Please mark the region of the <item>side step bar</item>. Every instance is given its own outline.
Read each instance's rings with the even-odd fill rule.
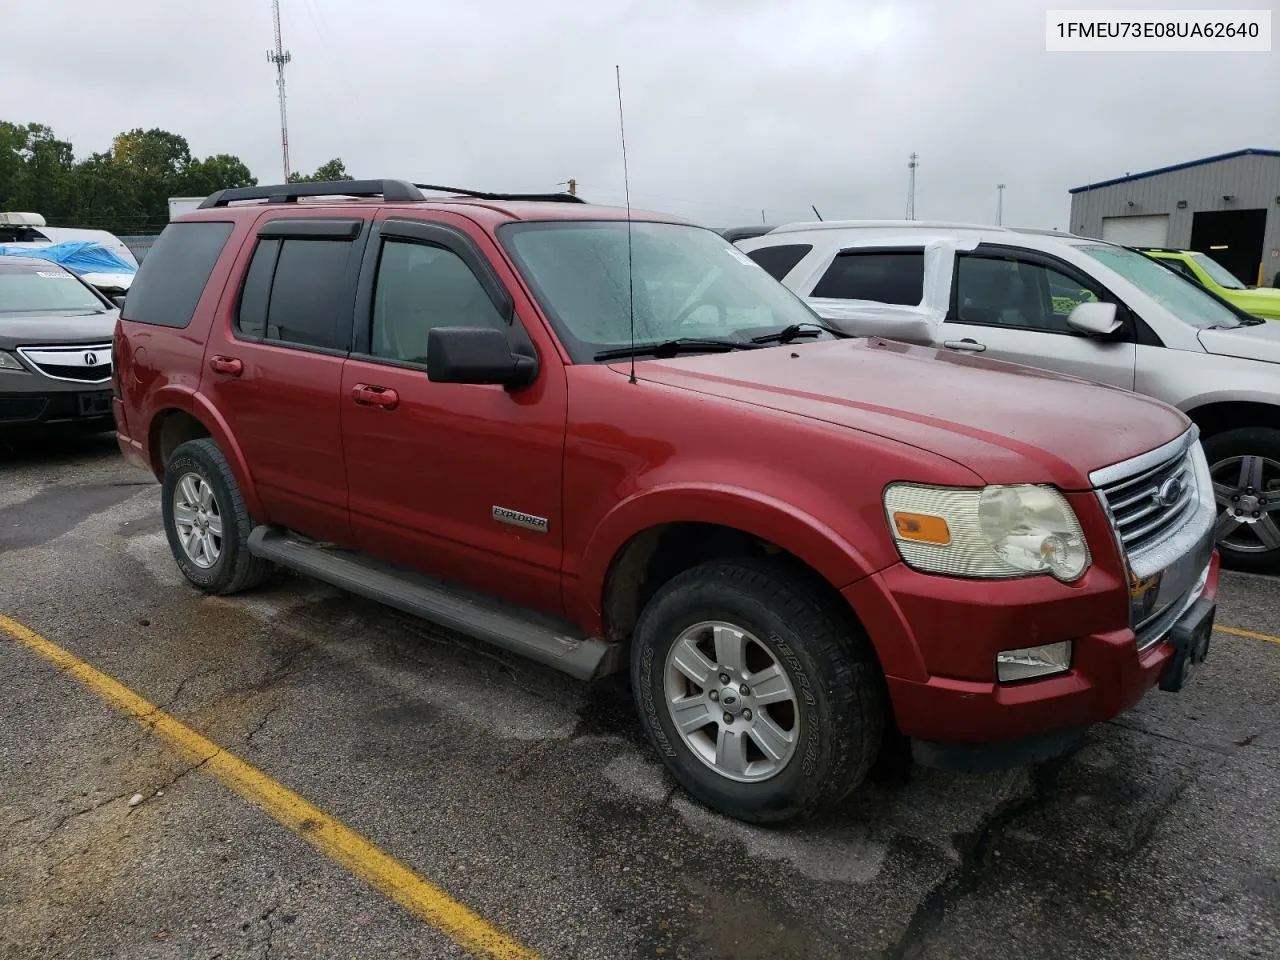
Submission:
[[[587,636],[563,621],[349,551],[310,542],[276,528],[258,525],[251,533],[247,545],[252,554],[277,564],[549,666],[582,680],[593,680],[622,668],[622,645]]]

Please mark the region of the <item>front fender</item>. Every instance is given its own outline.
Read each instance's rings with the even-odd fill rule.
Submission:
[[[581,568],[580,615],[584,626],[593,632],[601,631],[605,583],[614,557],[635,536],[650,528],[678,522],[709,523],[735,529],[775,544],[811,566],[836,589],[843,588],[876,571],[875,565],[855,546],[828,525],[791,504],[752,490],[720,484],[682,484],[651,487],[618,503],[596,526],[584,551]]]

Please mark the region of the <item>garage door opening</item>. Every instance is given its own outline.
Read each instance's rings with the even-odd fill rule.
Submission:
[[[1107,217],[1102,219],[1102,239],[1116,244],[1135,247],[1156,248],[1167,246],[1169,215],[1142,215],[1136,216]]]
[[[1196,251],[1206,253],[1229,270],[1245,285],[1254,286],[1258,284],[1267,214],[1265,209],[1197,212],[1193,217],[1190,247]]]

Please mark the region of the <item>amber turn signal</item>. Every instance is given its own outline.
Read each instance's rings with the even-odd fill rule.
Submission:
[[[951,543],[949,528],[945,520],[941,517],[915,513],[895,512],[893,516],[894,524],[897,535],[900,539],[945,546]]]

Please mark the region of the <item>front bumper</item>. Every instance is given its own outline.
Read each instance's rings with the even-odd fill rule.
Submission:
[[[1133,707],[1160,679],[1174,657],[1173,646],[1164,638],[1140,650],[1132,628],[1107,629],[1128,620],[1128,594],[1121,579],[1095,566],[1079,583],[1065,587],[1046,577],[986,584],[918,573],[900,564],[846,588],[845,597],[859,611],[878,651],[897,650],[896,671],[886,664],[886,677],[899,729],[908,736],[934,745],[999,743],[1030,746],[1033,754],[1042,742],[1112,718]],[[994,680],[994,661],[997,651],[1063,640],[1073,641],[1072,669],[1055,677],[1003,684]],[[1189,599],[1217,597],[1220,558],[1213,552],[1201,588]],[[906,647],[916,652],[910,660],[899,654]]]
[[[104,432],[113,429],[110,386],[86,384],[75,389],[40,389],[25,391],[0,391],[0,434],[32,434],[46,431],[67,430],[87,432]]]

